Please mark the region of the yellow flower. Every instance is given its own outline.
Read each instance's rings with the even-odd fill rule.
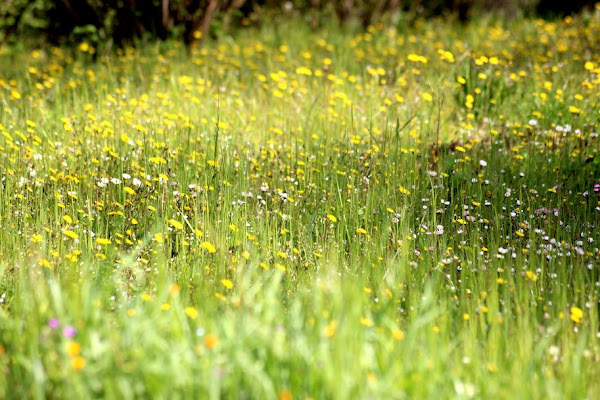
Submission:
[[[228,289],[232,289],[234,285],[231,281],[227,279],[224,279],[220,282]]]
[[[67,230],[63,232],[64,235],[70,238],[74,239],[78,239],[78,234],[71,230]]]
[[[538,277],[537,276],[535,273],[529,270],[527,270],[526,273],[527,278],[533,281],[537,281]]]
[[[183,224],[176,220],[172,219],[170,220],[169,221],[170,225],[174,227],[175,229],[179,230],[183,229]]]
[[[404,332],[399,329],[394,329],[392,332],[392,336],[394,340],[398,341],[403,340],[405,336]]]
[[[407,56],[407,58],[408,60],[414,62],[420,62],[424,64],[426,64],[428,61],[426,57],[412,53]]]
[[[211,254],[212,254],[216,253],[216,249],[214,245],[209,242],[203,242],[201,245],[201,247],[205,249]]]
[[[112,242],[109,239],[105,238],[97,238],[96,241],[97,244],[102,245],[108,245]]]
[[[286,268],[281,264],[279,263],[275,263],[275,268],[276,268],[283,272],[286,272]]]
[[[312,76],[312,72],[309,68],[303,67],[299,67],[296,69],[296,73],[300,75]]]
[[[337,218],[334,216],[330,214],[328,214],[327,217],[330,221],[335,223],[336,221],[337,223]]]
[[[80,371],[85,367],[86,363],[85,359],[83,357],[79,356],[75,357],[71,360],[72,367],[77,371]]]
[[[206,336],[204,342],[205,347],[209,349],[213,349],[214,348],[219,344],[219,340],[217,336],[213,334],[209,334],[207,335]]]
[[[68,355],[72,356],[76,356],[81,352],[81,348],[80,344],[74,341],[69,341],[66,346],[66,351]]]
[[[573,114],[582,114],[583,112],[584,111],[575,106],[570,106],[569,108],[569,112],[571,112]]]
[[[165,164],[167,163],[165,159],[161,157],[153,157],[149,158],[149,161],[155,164]]]
[[[228,301],[227,300],[227,297],[223,295],[220,293],[215,293],[215,297],[224,302]]]
[[[281,400],[292,400],[292,395],[291,391],[287,390],[283,390],[279,392],[278,399]]]
[[[188,317],[192,319],[196,319],[198,315],[198,312],[196,308],[194,307],[188,306],[190,307],[185,307],[184,311]]]
[[[410,191],[405,188],[404,187],[400,185],[399,188],[399,192],[402,194],[409,195],[410,193]]]
[[[326,336],[326,337],[330,338],[334,336],[336,331],[337,324],[336,320],[333,320],[325,327],[324,332]]]
[[[572,306],[570,312],[570,318],[573,322],[578,323],[580,323],[582,318],[583,318],[583,310],[575,306]]]
[[[180,285],[179,285],[175,283],[169,286],[169,294],[173,297],[177,296],[179,293],[181,289]]]

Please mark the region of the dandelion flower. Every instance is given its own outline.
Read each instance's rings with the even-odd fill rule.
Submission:
[[[213,334],[207,334],[204,340],[204,344],[206,348],[210,349],[214,349],[219,343],[219,340],[217,336]]]
[[[78,234],[71,230],[66,230],[62,233],[66,236],[72,239],[78,239]]]
[[[180,222],[174,219],[170,219],[169,221],[170,225],[174,227],[174,228],[178,230],[182,230],[183,228],[183,224]]]
[[[174,283],[169,286],[169,294],[174,297],[178,295],[181,289],[180,285]]]
[[[209,242],[203,242],[201,246],[201,247],[205,249],[211,254],[212,254],[216,253],[216,249],[214,245]]]
[[[399,329],[394,329],[392,332],[392,336],[394,340],[398,341],[403,340],[405,336],[404,332]]]
[[[292,400],[292,395],[291,391],[287,390],[283,390],[279,392],[278,397],[279,400]]]
[[[224,279],[220,282],[228,289],[232,289],[234,285],[231,281],[227,279]]]
[[[582,318],[583,318],[583,310],[575,306],[572,306],[570,312],[570,318],[573,322],[578,323],[580,323]]]
[[[337,323],[335,320],[333,320],[325,327],[324,332],[325,336],[329,338],[333,337],[334,336],[336,331]]]
[[[197,318],[198,314],[198,312],[196,308],[194,307],[188,306],[190,307],[185,307],[184,311],[187,316],[192,320]]]
[[[66,346],[66,350],[67,354],[71,356],[75,356],[79,355],[81,351],[81,347],[80,344],[74,341],[69,341]]]
[[[102,245],[107,245],[111,244],[111,243],[110,239],[104,238],[97,238],[96,241],[97,244]]]
[[[79,356],[72,358],[71,363],[72,367],[77,371],[80,371],[85,367],[86,363],[85,359],[83,357]]]

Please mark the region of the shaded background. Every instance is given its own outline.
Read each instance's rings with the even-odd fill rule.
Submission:
[[[274,18],[303,18],[315,29],[335,18],[342,24],[358,24],[365,28],[373,22],[381,20],[413,22],[420,18],[442,16],[464,22],[490,12],[502,13],[511,18],[519,15],[536,16],[547,18],[563,17],[594,6],[594,0],[425,0],[294,0],[290,1],[270,0],[36,0],[5,0],[0,5],[0,44],[19,40],[25,37],[40,37],[53,43],[77,43],[85,40],[94,43],[109,43],[121,46],[139,39],[162,40],[170,38],[182,40],[188,45],[196,40],[210,36],[217,36],[226,29],[269,23]]]

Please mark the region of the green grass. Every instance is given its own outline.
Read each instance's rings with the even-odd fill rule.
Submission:
[[[177,43],[148,44],[91,59],[89,47],[35,49],[31,44],[0,48],[0,373],[0,398],[208,398],[212,399],[591,398],[600,391],[599,290],[600,159],[599,155],[600,12],[560,21],[480,19],[465,27],[435,19],[415,26],[372,26],[365,34],[334,27],[315,33],[297,21],[246,31],[186,50]]]

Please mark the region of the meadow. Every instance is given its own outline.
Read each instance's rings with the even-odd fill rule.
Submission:
[[[176,42],[149,43],[107,51],[83,42],[73,48],[14,44],[0,49],[0,398],[329,399],[501,398],[592,399],[600,390],[599,270],[600,266],[600,8],[557,21],[487,16],[465,25],[442,19],[370,26],[366,31],[335,25],[314,32],[298,20],[282,22],[198,42],[189,49]]]

